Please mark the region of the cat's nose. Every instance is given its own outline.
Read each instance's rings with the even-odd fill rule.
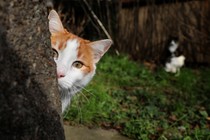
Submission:
[[[57,78],[61,78],[65,77],[66,73],[66,68],[63,66],[58,66],[57,69]]]
[[[63,73],[57,73],[57,77],[60,78],[65,77],[65,74]]]

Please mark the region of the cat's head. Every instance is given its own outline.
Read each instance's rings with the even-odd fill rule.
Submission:
[[[59,88],[61,90],[67,90],[71,93],[69,94],[74,94],[82,88],[91,80],[95,73],[96,68],[96,64],[104,54],[110,47],[112,43],[113,42],[109,39],[102,40],[91,42],[87,40],[81,38],[68,32],[63,26],[61,21],[58,15],[55,10],[51,10],[48,17],[49,21],[49,28],[51,35],[51,45],[55,53],[55,54],[54,58],[57,65],[57,73]]]

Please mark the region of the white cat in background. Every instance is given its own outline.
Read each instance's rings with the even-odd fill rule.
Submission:
[[[168,72],[174,73],[179,72],[181,67],[184,65],[185,57],[182,55],[178,56],[180,57],[172,57],[170,62],[167,62],[166,64],[165,71]]]
[[[178,73],[180,72],[180,68],[184,65],[185,57],[184,55],[181,55],[177,57],[176,58],[175,54],[174,54],[178,47],[178,43],[177,43],[173,40],[172,40],[169,47],[169,51],[171,52],[171,57],[169,62],[166,62],[165,67],[165,71],[168,72],[175,73],[179,72]]]
[[[174,41],[174,40],[172,40],[169,47],[169,51],[171,52],[172,56],[176,56],[174,54],[177,49],[179,44],[177,44],[179,43]]]

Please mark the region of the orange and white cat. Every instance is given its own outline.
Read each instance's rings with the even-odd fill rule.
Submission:
[[[88,84],[93,77],[96,69],[96,65],[101,58],[104,54],[110,47],[112,43],[112,40],[108,39],[91,42],[87,40],[81,38],[67,31],[63,26],[58,14],[55,10],[51,10],[48,17],[49,21],[49,28],[51,35],[51,45],[55,53],[54,59],[56,63],[57,67],[57,74],[59,90],[61,94],[62,108],[63,113],[70,103],[72,96],[82,89]]]

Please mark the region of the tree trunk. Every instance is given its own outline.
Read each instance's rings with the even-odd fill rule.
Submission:
[[[12,0],[8,1],[0,1],[0,77],[0,139],[33,139],[42,140],[40,139],[49,140],[61,140],[65,139],[60,114],[61,114],[60,99],[57,86],[55,71],[55,64],[51,55],[50,39],[47,22],[47,9],[45,6],[44,1],[34,0],[30,1],[26,0]]]

